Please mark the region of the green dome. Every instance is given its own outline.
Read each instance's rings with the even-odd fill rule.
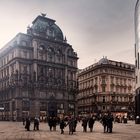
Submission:
[[[42,36],[43,37],[56,40],[61,41],[63,41],[63,34],[60,28],[55,24],[55,20],[50,19],[45,17],[46,16],[39,16],[32,22],[33,24],[31,28],[31,34],[38,35]]]

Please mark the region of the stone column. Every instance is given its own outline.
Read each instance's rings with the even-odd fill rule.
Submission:
[[[35,59],[39,58],[37,56],[37,49],[38,45],[36,40],[34,39],[33,38],[32,45],[34,51],[33,54],[33,58]]]
[[[10,106],[10,110],[9,113],[10,111],[9,120],[12,121],[12,111],[13,113],[12,106],[12,100],[9,102]]]

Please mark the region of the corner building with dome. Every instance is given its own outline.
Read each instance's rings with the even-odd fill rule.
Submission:
[[[42,121],[47,116],[70,115],[74,115],[75,111],[75,98],[77,90],[77,80],[76,76],[77,70],[77,62],[78,58],[71,45],[67,43],[66,37],[64,39],[63,33],[59,27],[55,24],[55,20],[48,18],[43,14],[37,17],[32,23],[32,26],[27,28],[27,34],[19,33],[8,43],[0,50],[0,120],[22,120],[22,118],[28,116],[33,117],[38,116]]]
[[[92,65],[87,67],[79,72],[78,75],[78,84],[79,90],[77,98],[78,114],[85,115],[92,113],[98,114],[98,116],[103,113],[112,112],[114,116],[122,116],[126,115],[130,117],[135,114],[134,113],[134,97],[135,77],[135,66],[131,64],[107,59],[108,58],[104,57],[97,62]]]

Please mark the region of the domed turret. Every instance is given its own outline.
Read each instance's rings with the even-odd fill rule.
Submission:
[[[33,25],[32,24],[31,28],[28,28],[27,33],[30,34],[39,36],[47,38],[52,39],[59,41],[63,41],[63,34],[60,28],[55,24],[55,20],[49,19],[51,18],[46,18],[45,16],[47,15],[43,14],[42,15],[37,17],[32,23]]]
[[[99,60],[98,64],[109,64],[109,59],[108,61],[107,57],[103,57],[103,58]]]

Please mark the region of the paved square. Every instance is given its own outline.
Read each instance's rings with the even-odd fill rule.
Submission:
[[[115,123],[113,128],[113,132],[112,134],[108,133],[103,133],[103,129],[102,125],[98,122],[96,121],[94,126],[94,130],[92,133],[88,131],[87,133],[83,132],[82,131],[81,123],[78,123],[77,128],[77,133],[76,131],[73,135],[69,135],[68,132],[68,127],[65,128],[64,136],[63,134],[60,134],[60,130],[58,125],[56,131],[49,132],[49,128],[47,123],[40,123],[40,130],[38,131],[33,131],[33,122],[31,125],[31,131],[29,131],[29,132],[25,130],[23,124],[22,126],[22,122],[0,122],[0,140],[139,140],[140,138],[140,125],[138,124],[133,123],[135,122],[130,121],[126,124],[120,123]]]

